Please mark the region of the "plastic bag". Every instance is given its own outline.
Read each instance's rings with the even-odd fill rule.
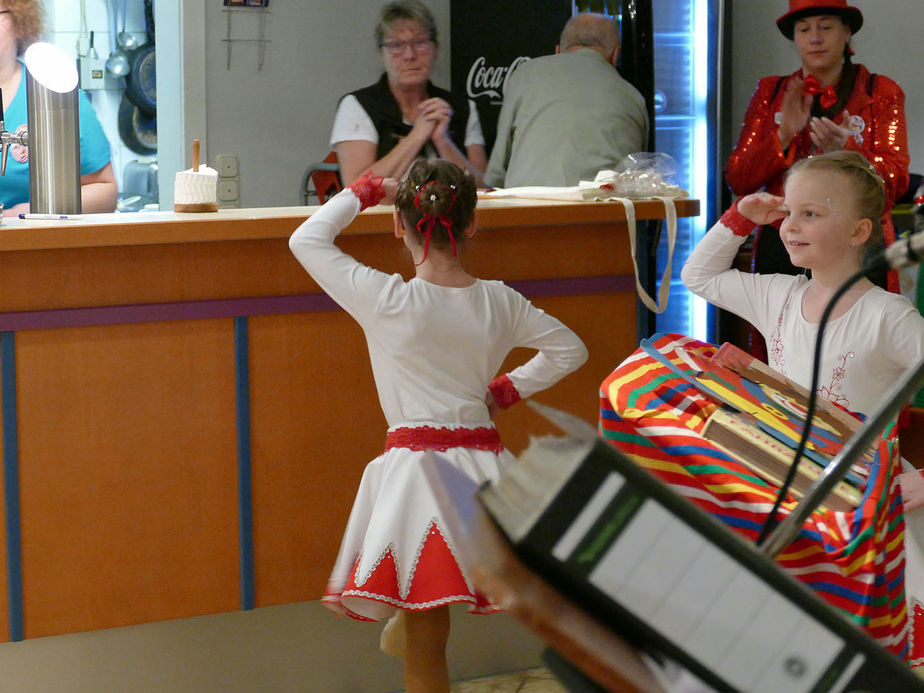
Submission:
[[[666,180],[676,173],[677,165],[672,157],[664,153],[636,152],[625,157],[615,170],[601,170],[592,181],[580,181],[579,188],[583,199],[606,199],[614,197],[636,199],[645,199],[658,197],[681,198],[689,197],[688,192]]]

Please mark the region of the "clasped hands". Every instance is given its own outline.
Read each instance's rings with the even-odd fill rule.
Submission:
[[[421,102],[418,108],[418,115],[414,120],[414,124],[411,132],[419,135],[422,141],[430,139],[437,145],[447,139],[448,125],[453,112],[449,103],[439,97],[432,97]]]

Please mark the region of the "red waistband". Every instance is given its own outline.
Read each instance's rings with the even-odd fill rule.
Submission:
[[[405,448],[416,451],[432,450],[443,451],[457,447],[469,448],[499,453],[505,450],[495,427],[456,428],[421,426],[419,427],[401,427],[388,432],[386,437],[385,450],[396,448]]]

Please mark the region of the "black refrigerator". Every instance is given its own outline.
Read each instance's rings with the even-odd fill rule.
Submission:
[[[722,47],[728,45],[730,5],[726,0],[589,0],[591,10],[606,12],[618,20],[621,28],[621,48],[617,70],[645,96],[652,126],[649,149],[670,154],[679,167],[673,181],[702,201],[700,217],[679,220],[671,283],[671,295],[666,312],[656,316],[640,306],[639,337],[658,331],[678,332],[713,341],[716,321],[709,307],[688,295],[679,279],[680,267],[694,245],[715,219],[726,197],[720,153],[727,150],[719,135],[729,131],[727,107],[723,108],[721,96],[730,77]],[[489,152],[494,139],[506,79],[525,60],[553,53],[563,26],[577,9],[573,0],[452,0],[450,6],[451,30],[451,75],[453,91],[466,94],[477,106]],[[655,284],[662,278],[668,253],[658,223],[639,230],[646,241],[639,250],[640,271],[653,296]]]

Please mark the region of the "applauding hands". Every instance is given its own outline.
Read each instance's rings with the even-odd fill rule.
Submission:
[[[809,135],[815,147],[821,152],[828,152],[843,149],[851,133],[848,127],[835,123],[832,119],[824,117],[810,117],[813,98],[812,93],[805,93],[803,89],[804,81],[800,78],[791,79],[786,89],[779,114],[780,119],[778,137],[784,150],[788,148],[793,138],[807,127],[809,128]],[[840,122],[846,124],[850,122],[850,114],[845,110],[841,112]]]

